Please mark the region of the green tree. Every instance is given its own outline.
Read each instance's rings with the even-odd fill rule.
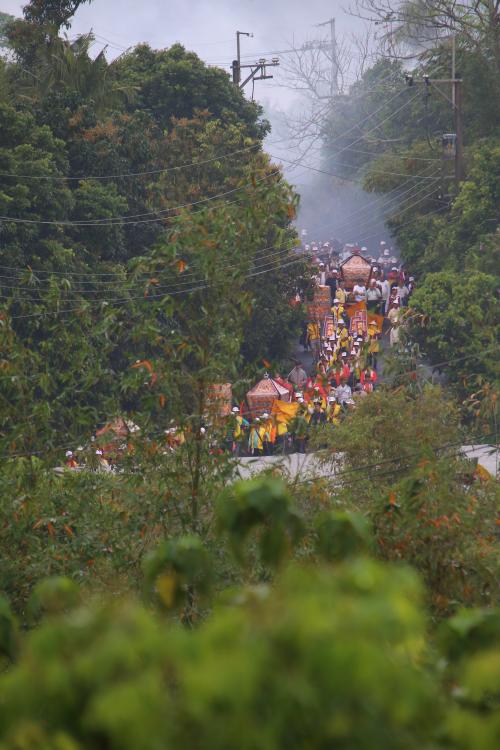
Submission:
[[[53,26],[57,29],[70,26],[70,20],[74,15],[79,6],[93,0],[31,0],[23,7],[23,15],[27,22],[44,26]]]
[[[448,376],[453,382],[462,384],[466,392],[477,376],[483,376],[492,383],[498,380],[499,372],[495,349],[499,331],[498,299],[496,294],[497,284],[495,277],[480,272],[458,273],[444,271],[428,275],[412,297],[412,311],[415,317],[410,333],[433,362],[443,362]]]

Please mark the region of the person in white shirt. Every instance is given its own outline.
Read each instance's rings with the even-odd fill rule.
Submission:
[[[366,293],[367,305],[369,311],[376,312],[380,302],[382,296],[380,288],[376,284],[375,278],[372,278],[368,289]]]
[[[386,314],[386,308],[390,293],[390,282],[386,279],[379,283],[381,293],[381,314],[384,315]]]
[[[401,306],[406,306],[409,293],[409,288],[405,285],[403,281],[399,281],[397,288],[397,295]]]
[[[336,389],[336,397],[339,403],[343,406],[349,401],[352,400],[352,390],[350,386],[343,379],[340,384]]]
[[[355,302],[362,302],[366,300],[366,296],[367,292],[366,287],[362,281],[358,281],[353,288],[353,293]]]

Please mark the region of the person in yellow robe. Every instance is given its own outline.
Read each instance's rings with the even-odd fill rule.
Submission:
[[[342,410],[340,404],[336,400],[335,396],[328,396],[328,404],[326,412],[327,416],[327,422],[334,425],[340,425],[340,417]]]

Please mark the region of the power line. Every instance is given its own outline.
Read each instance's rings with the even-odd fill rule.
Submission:
[[[212,283],[205,283],[188,289],[184,289],[160,295],[150,295],[147,297],[142,296],[137,298],[128,298],[121,300],[111,300],[115,304],[126,304],[135,299],[139,299],[146,302],[158,297],[163,299],[168,296],[172,296],[182,294],[187,294],[213,287],[220,286],[220,284]],[[78,307],[55,311],[40,311],[37,313],[28,314],[24,315],[10,316],[11,320],[57,315],[73,312],[82,311],[82,305],[79,305]],[[277,269],[275,266],[261,270],[255,273],[251,273],[246,276],[246,280],[276,270],[281,270],[299,262],[303,262],[303,257],[299,257],[287,263],[281,264]]]
[[[83,175],[79,176],[51,175],[31,175],[0,172],[0,177],[33,180],[76,181],[95,180],[114,180],[168,173],[185,169],[202,166],[217,161],[221,161],[242,153],[246,153],[261,148],[262,144],[258,143],[231,152],[217,155],[208,159],[177,165],[171,167],[158,169],[134,172],[103,175]],[[275,141],[273,145],[283,141]],[[261,153],[265,156],[265,151]]]
[[[131,224],[150,223],[141,219],[141,217],[147,217],[155,215],[159,218],[149,220],[154,222],[164,220],[170,213],[184,209],[208,203],[212,201],[217,200],[244,190],[254,188],[256,184],[277,176],[282,172],[278,169],[269,173],[264,177],[256,179],[252,182],[239,187],[228,190],[219,194],[166,209],[161,209],[154,211],[131,215],[106,218],[98,220],[73,221],[65,220],[34,220],[5,216],[0,216],[0,221],[33,225],[79,226],[107,226]]]

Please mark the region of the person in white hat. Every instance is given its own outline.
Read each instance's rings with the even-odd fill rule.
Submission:
[[[71,450],[67,450],[65,454],[66,458],[66,462],[65,463],[67,467],[72,469],[77,468],[78,464]]]
[[[400,322],[401,314],[399,302],[399,299],[395,298],[397,299],[392,303],[392,307],[389,311],[387,316],[391,324],[390,337],[390,347],[396,346],[400,340]]]
[[[250,425],[248,421],[241,415],[239,406],[234,406],[229,420],[228,431],[226,440],[229,451],[236,457],[240,456],[242,443],[245,438],[245,432],[249,429]]]
[[[340,424],[341,407],[337,400],[335,396],[331,395],[328,399],[327,416],[327,422],[336,425]]]

